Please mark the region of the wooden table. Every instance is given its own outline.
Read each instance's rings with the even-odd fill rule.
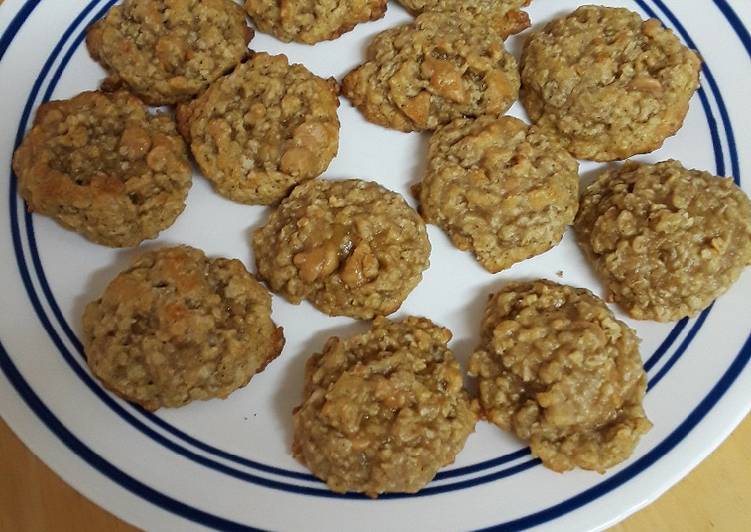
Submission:
[[[660,531],[674,530],[684,532],[715,530],[729,532],[749,530],[751,526],[751,422],[750,415],[726,442],[687,477],[653,504],[610,530],[615,532]],[[29,452],[4,423],[0,420],[0,531],[38,532],[87,532],[92,531],[129,532],[136,530],[93,504],[69,487],[38,459]]]

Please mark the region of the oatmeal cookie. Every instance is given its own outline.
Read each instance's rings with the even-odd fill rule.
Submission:
[[[188,141],[198,165],[219,193],[235,201],[254,204],[273,204],[286,196],[294,185],[322,174],[338,151],[339,130],[337,88],[335,81],[318,78],[300,64],[288,64],[286,56],[258,53],[229,75],[216,81],[207,91],[190,103],[179,105],[177,110],[178,126]]]
[[[632,318],[670,321],[697,314],[728,289],[751,262],[751,201],[730,179],[716,177],[707,172],[685,169],[679,162],[671,160],[653,165],[631,163],[604,173],[584,191],[575,228],[580,245],[605,283],[610,299],[615,300]]]
[[[602,472],[626,459],[631,455],[641,436],[651,428],[642,406],[646,388],[646,375],[642,367],[638,347],[639,341],[634,331],[618,320],[600,299],[587,290],[560,285],[547,280],[509,284],[489,300],[482,323],[481,345],[470,357],[469,374],[478,378],[481,404],[489,421],[529,442],[532,454],[539,457],[548,468],[561,472],[577,467]]]
[[[354,179],[341,181],[315,180],[299,185],[270,216],[265,225],[253,234],[253,246],[258,274],[276,292],[295,304],[306,298],[321,311],[331,315],[342,315],[365,319],[394,312],[418,283],[429,264],[430,247],[424,222],[399,194],[387,190],[378,184]]]
[[[409,317],[399,323],[380,317],[374,321],[370,331],[344,340],[334,337],[330,338],[321,353],[314,354],[306,363],[303,403],[294,411],[294,455],[335,492],[363,492],[372,497],[391,492],[417,492],[429,482],[440,468],[453,462],[474,429],[477,419],[477,409],[464,390],[461,369],[447,344],[451,337],[450,331],[424,318]]]
[[[472,251],[484,268],[494,273],[507,268],[515,263],[547,251],[560,241],[567,226],[573,222],[578,205],[578,163],[556,141],[512,117],[483,116],[476,119],[459,119],[437,129],[430,139],[427,170],[422,182],[416,189],[422,215],[426,222],[440,226],[459,249]]]
[[[185,199],[192,183],[192,173],[185,144],[176,129],[174,120],[166,114],[151,115],[140,100],[125,92],[108,93],[86,92],[67,100],[49,102],[39,107],[34,124],[15,154],[12,167],[18,177],[19,189],[30,210],[53,218],[62,225],[100,244],[116,247],[135,246],[145,239],[155,238],[160,231],[170,226],[185,207]]]
[[[87,46],[93,58],[102,64],[111,74],[104,86],[116,86],[122,83],[148,103],[154,105],[171,104],[187,100],[206,89],[211,82],[233,69],[247,53],[247,46],[253,35],[242,9],[231,0],[126,0],[121,4],[112,7],[104,18],[92,25],[87,34]]]
[[[358,24],[379,19],[384,16],[387,6],[387,0],[245,0],[245,8],[259,30],[271,34],[285,42],[294,41],[307,44],[312,44],[322,41],[335,39],[344,33],[349,32]]]
[[[531,0],[466,0],[459,2],[455,0],[398,0],[401,5],[416,16],[425,12],[442,12],[476,20],[482,19],[484,24],[498,34],[504,39],[511,35],[516,34],[530,27],[530,20],[528,14],[520,9],[529,4]]]
[[[284,342],[283,332],[271,320],[271,297],[238,260],[209,259],[199,250],[185,246],[148,251],[113,280],[100,298],[87,306],[83,318],[85,354],[92,372],[106,387],[125,399],[139,404],[150,411],[163,407],[177,407],[196,399],[225,398],[235,390],[244,386],[281,352]]]
[[[410,24],[387,30],[376,36],[367,49],[367,61],[347,75],[342,82],[342,91],[370,122],[402,131],[428,130],[461,117],[475,117],[483,114],[502,115],[517,98],[520,83],[517,65],[513,57],[506,51],[501,37],[487,30],[483,23],[443,13],[425,13]]]
[[[523,50],[521,64],[522,91],[521,99],[531,119],[543,130],[559,137],[570,152],[578,158],[602,161],[625,159],[635,154],[650,152],[660,147],[665,139],[678,131],[687,113],[690,98],[698,87],[701,62],[697,54],[685,47],[671,31],[662,27],[659,21],[652,19],[644,21],[638,15],[626,9],[597,6],[584,6],[565,17],[553,21],[528,39]]]

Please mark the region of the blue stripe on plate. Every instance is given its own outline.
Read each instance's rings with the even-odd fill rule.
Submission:
[[[0,39],[0,62],[16,36],[18,32],[35,8],[40,4],[41,0],[32,0],[26,2],[19,10],[17,14],[13,18]]]
[[[726,128],[731,160],[731,175],[734,176],[736,184],[740,185],[740,169],[739,162],[733,129],[725,103],[718,85],[714,76],[705,62],[702,67],[702,71],[709,84],[711,90],[715,94],[721,117]],[[652,0],[675,27],[677,31],[691,48],[698,49],[695,43],[686,29],[673,13],[667,7],[661,0]],[[724,164],[721,169],[718,165],[717,174],[722,176],[726,175]],[[643,0],[636,0],[638,4],[643,4]],[[739,33],[742,43],[743,39]]]
[[[751,58],[751,35],[738,16],[728,3],[726,0],[714,0],[714,3],[723,14],[728,21],[743,44],[748,54]]]

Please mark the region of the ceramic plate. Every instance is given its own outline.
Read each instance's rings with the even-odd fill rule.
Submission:
[[[86,27],[115,3],[110,0],[6,0],[0,8],[0,169],[2,173],[0,212],[2,305],[0,325],[0,413],[22,440],[73,487],[119,517],[146,529],[306,529],[452,530],[491,527],[506,529],[590,530],[608,526],[659,496],[725,439],[751,406],[750,271],[746,271],[731,291],[694,319],[668,324],[625,320],[638,331],[650,386],[644,405],[654,425],[629,460],[604,475],[580,470],[558,475],[541,466],[522,443],[489,424],[481,422],[458,458],[417,495],[384,496],[377,500],[331,493],[290,456],[291,410],[300,400],[304,360],[332,335],[349,335],[365,329],[363,322],[324,316],[306,303],[296,307],[274,297],[274,319],[285,328],[288,343],[281,357],[247,386],[226,399],[194,403],[182,408],[148,413],[109,394],[90,375],[82,355],[80,317],[83,309],[141,249],[113,250],[92,244],[44,217],[27,215],[10,168],[11,155],[41,102],[96,88],[104,72],[91,60],[83,44]],[[684,127],[658,151],[637,159],[654,162],[674,157],[688,166],[732,177],[751,193],[750,118],[748,96],[751,92],[751,37],[743,23],[751,23],[751,5],[741,0],[620,0],[609,2],[661,20],[705,58],[700,90],[694,97]],[[463,363],[477,342],[480,316],[488,294],[510,280],[542,277],[603,292],[568,232],[558,247],[495,276],[483,271],[469,254],[454,249],[440,230],[428,227],[433,248],[430,270],[396,315],[424,315],[455,332],[451,346]],[[326,178],[358,177],[377,181],[414,202],[408,190],[422,173],[427,136],[390,131],[367,123],[344,99],[339,110],[342,126],[339,154],[326,173]],[[268,209],[232,203],[215,194],[205,179],[196,175],[186,208],[173,227],[142,248],[185,243],[253,265],[248,235],[264,220]],[[258,33],[251,47],[285,55],[320,75],[340,77],[363,60],[364,45],[377,33],[411,18],[393,2],[385,19],[360,26],[335,41],[311,46],[285,44]],[[575,0],[534,0],[529,11],[535,26],[576,8]],[[582,179],[591,179],[603,166],[583,163]],[[518,56],[523,36],[510,39],[509,48]],[[511,113],[525,117],[518,104]]]

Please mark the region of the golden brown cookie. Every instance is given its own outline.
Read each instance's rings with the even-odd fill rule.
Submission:
[[[181,104],[177,109],[178,126],[190,144],[192,152],[200,168],[219,193],[235,201],[254,204],[273,204],[286,196],[294,185],[323,173],[338,151],[339,128],[337,87],[335,81],[318,78],[300,64],[288,64],[286,56],[257,53],[232,73],[218,80],[203,94],[188,104]]]
[[[580,245],[604,282],[610,298],[616,302],[633,318],[670,321],[697,314],[730,288],[746,266],[751,265],[751,200],[728,178],[716,177],[707,172],[685,169],[679,162],[671,160],[654,165],[627,163],[622,167],[603,173],[584,192],[575,226]]]
[[[154,105],[171,104],[187,100],[206,89],[211,82],[233,69],[247,53],[247,46],[253,35],[242,9],[231,0],[126,0],[112,7],[104,18],[95,23],[87,33],[87,46],[92,56],[109,71],[111,77],[106,85],[117,85],[122,82],[148,103]]]
[[[430,247],[424,222],[399,194],[390,191],[375,183],[352,179],[342,181],[314,180],[298,185],[270,216],[265,224],[253,234],[253,246],[258,275],[275,291],[296,305],[306,298],[320,310],[330,315],[343,315],[364,319],[395,312],[418,283],[429,264]]]
[[[584,6],[565,17],[554,20],[526,41],[522,55],[521,66],[522,87],[521,99],[532,121],[545,132],[559,137],[567,149],[577,158],[604,161],[623,159],[635,154],[650,152],[660,147],[665,139],[678,131],[687,113],[690,99],[699,85],[700,60],[696,53],[686,48],[670,30],[663,28],[658,20],[642,20],[639,15],[626,9],[597,6]]]
[[[83,318],[85,351],[90,369],[106,387],[125,399],[139,404],[150,411],[163,407],[177,407],[196,399],[225,398],[235,390],[244,386],[281,352],[284,342],[282,330],[271,319],[271,297],[238,260],[209,259],[199,250],[185,246],[148,251],[113,280],[100,298],[87,306]]]
[[[384,16],[387,6],[386,0],[245,0],[245,8],[259,30],[271,34],[285,42],[295,41],[307,44],[312,44],[322,41],[335,39],[344,33],[349,32],[358,24],[379,19]]]
[[[546,467],[561,472],[577,467],[601,472],[629,458],[641,437],[652,427],[642,408],[647,376],[642,368],[638,347],[639,341],[634,331],[618,320],[602,301],[587,290],[541,280],[508,284],[489,300],[482,323],[481,345],[470,357],[469,374],[478,378],[481,404],[489,421],[529,442],[532,454],[539,457]]]
[[[459,117],[474,117],[484,114],[499,116],[507,110],[518,97],[519,76],[515,59],[505,50],[502,38],[488,29],[483,23],[443,13],[425,13],[410,24],[387,30],[376,36],[367,49],[367,61],[347,75],[342,82],[342,91],[370,122],[403,131],[434,129]]]
[[[68,100],[50,102],[40,106],[34,124],[15,153],[13,167],[19,181],[19,191],[27,203],[29,210],[52,217],[62,225],[100,244],[116,247],[135,246],[145,239],[155,238],[160,231],[170,226],[185,207],[185,199],[192,182],[187,150],[172,118],[165,114],[152,115],[140,100],[125,92],[108,93],[84,92]]]
[[[573,222],[578,207],[578,163],[556,141],[512,117],[483,116],[476,119],[459,119],[437,129],[430,138],[427,170],[421,183],[416,189],[422,215],[426,222],[440,226],[459,249],[472,251],[484,268],[494,273],[507,268],[515,263],[547,251],[560,241],[567,226]]]
[[[477,422],[477,410],[464,389],[461,370],[452,352],[447,346],[452,333],[424,318],[409,317],[402,321],[393,322],[385,318],[377,318],[368,332],[346,339],[331,337],[321,353],[314,354],[306,363],[304,396],[302,404],[295,409],[293,452],[297,458],[336,492],[363,492],[372,497],[385,493],[418,491],[432,479],[440,468],[453,462]]]
[[[425,12],[442,12],[476,20],[483,20],[487,27],[491,29],[504,39],[511,35],[521,32],[530,26],[530,20],[528,14],[520,9],[529,4],[531,0],[466,0],[459,2],[455,0],[398,0],[401,5],[416,16]]]

